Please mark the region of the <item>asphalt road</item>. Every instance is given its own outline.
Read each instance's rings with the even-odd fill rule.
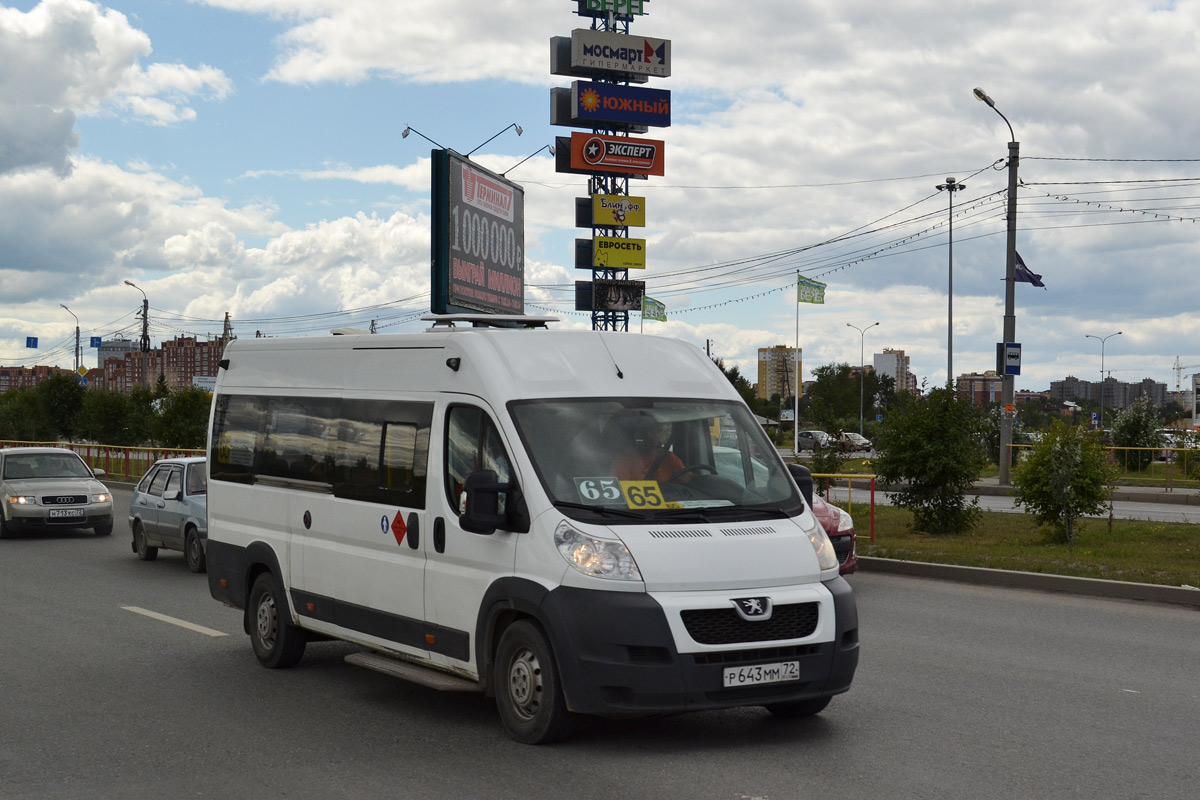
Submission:
[[[182,555],[163,551],[155,563],[137,562],[122,518],[110,539],[79,532],[0,541],[0,633],[0,798],[368,798],[715,798],[721,800],[785,800],[789,798],[1191,798],[1200,784],[1200,617],[1191,609],[872,574],[851,575],[860,609],[862,657],[855,685],[817,718],[787,722],[751,708],[618,723],[592,719],[562,745],[529,748],[506,739],[492,704],[481,696],[439,693],[343,663],[348,644],[313,644],[297,669],[271,672],[256,664],[238,614],[209,598],[204,576],[188,573]],[[116,491],[118,506],[128,503],[128,492]]]
[[[1114,518],[1168,522],[1178,522],[1195,523],[1200,522],[1200,506],[1171,503],[1138,502],[1115,500],[1112,505]],[[977,499],[982,510],[1010,513],[1025,513],[1025,508],[1016,505],[1012,497],[1000,495],[978,495]],[[852,496],[856,521],[858,514],[865,513],[865,504],[870,502],[870,491],[855,488]],[[841,502],[847,500],[848,492],[844,486],[833,486],[829,494],[831,499]],[[891,493],[876,491],[875,502],[880,505],[891,505]]]

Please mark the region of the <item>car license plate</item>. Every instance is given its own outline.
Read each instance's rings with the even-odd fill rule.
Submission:
[[[723,675],[723,684],[725,688],[729,688],[750,685],[783,682],[799,680],[799,661],[790,661],[778,663],[726,668]]]
[[[85,513],[83,508],[69,508],[65,509],[50,509],[48,515],[50,519],[76,519],[83,518]]]

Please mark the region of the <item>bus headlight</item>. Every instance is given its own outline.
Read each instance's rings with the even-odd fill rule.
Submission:
[[[627,547],[619,541],[584,535],[564,520],[557,528],[554,535],[556,548],[571,567],[588,576],[613,580],[641,581],[642,577],[636,563]]]

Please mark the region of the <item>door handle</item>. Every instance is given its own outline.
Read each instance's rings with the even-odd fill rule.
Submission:
[[[445,553],[445,523],[443,518],[437,517],[434,522],[433,541],[435,551],[440,554]]]

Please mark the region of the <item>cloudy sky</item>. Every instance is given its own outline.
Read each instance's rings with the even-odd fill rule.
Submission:
[[[1120,380],[1154,379],[1176,388],[1175,360],[1200,372],[1200,224],[1200,3],[1192,0],[976,0],[951,4],[934,0],[756,0],[651,0],[630,32],[673,41],[672,76],[651,86],[672,91],[672,126],[653,135],[666,141],[666,176],[634,184],[647,201],[647,291],[668,305],[668,323],[646,322],[646,330],[685,339],[754,374],[756,348],[796,342],[796,273],[827,282],[826,304],[798,309],[805,370],[890,347],[907,351],[915,373],[931,385],[946,381],[949,195],[934,188],[952,175],[967,186],[954,195],[953,344],[955,373],[990,369],[1003,326],[1007,125],[971,92],[983,87],[1011,123],[1021,147],[1018,252],[1048,288],[1016,284],[1017,334],[1025,355],[1017,389],[1044,389],[1061,376],[1098,380],[1105,335],[1104,369]],[[566,0],[45,0],[0,4],[0,365],[71,364],[76,314],[85,337],[139,336],[140,287],[149,298],[153,342],[183,334],[218,335],[227,312],[239,336],[320,334],[335,326],[376,324],[385,332],[418,331],[429,302],[429,142],[400,135],[405,126],[465,153],[515,121],[525,133],[507,130],[472,157],[499,173],[570,130],[549,125],[549,90],[570,80],[549,75],[549,39],[586,25]],[[526,187],[527,313],[558,314],[569,327],[590,325],[573,307],[573,270],[574,198],[587,193],[581,176],[557,175],[545,150],[508,174]]]

